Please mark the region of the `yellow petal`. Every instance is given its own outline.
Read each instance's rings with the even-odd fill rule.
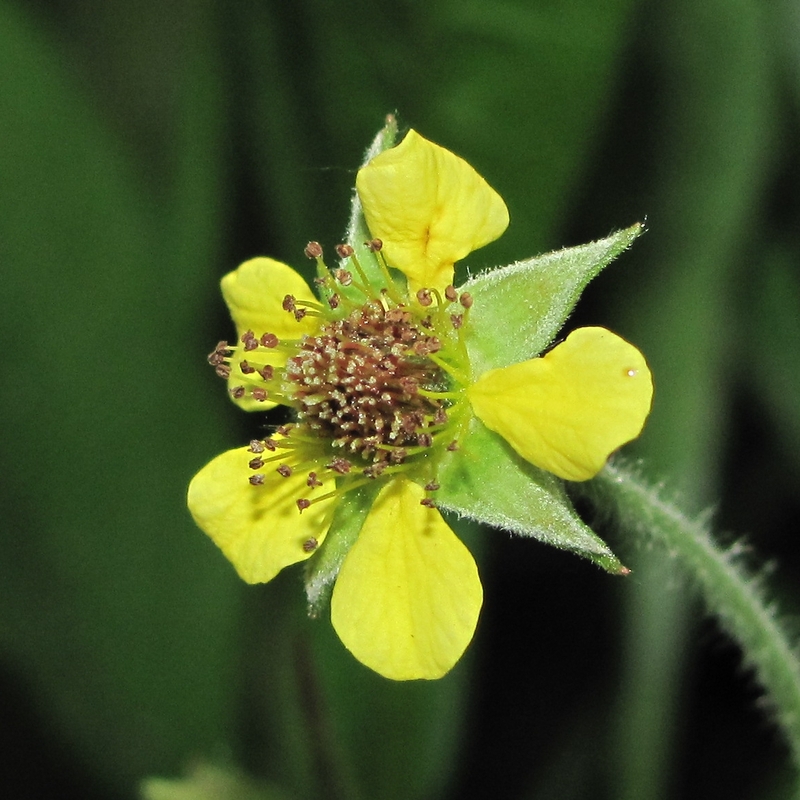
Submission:
[[[437,510],[420,505],[425,493],[418,485],[402,477],[393,480],[381,491],[366,519],[358,538],[346,557],[336,582],[331,603],[331,621],[343,643],[359,661],[385,677],[396,680],[439,678],[448,672],[459,659],[472,638],[482,603],[482,589],[475,562],[467,549],[451,530]]]
[[[469,164],[449,151],[425,139],[411,129],[399,145],[381,153],[358,172],[356,185],[370,233],[384,242],[383,251],[390,265],[403,272],[413,285],[441,288],[453,282],[453,264],[476,249],[498,238],[508,226],[508,211],[502,199]]]
[[[287,265],[266,257],[258,257],[245,262],[236,269],[223,277],[221,283],[223,296],[236,326],[238,340],[249,329],[259,338],[263,333],[273,333],[281,340],[295,340],[306,334],[313,335],[318,330],[318,317],[307,316],[298,322],[293,314],[283,309],[282,305],[287,293],[299,300],[317,301],[305,280],[293,269]],[[285,365],[287,357],[281,350],[266,350],[260,347],[256,366],[260,367],[266,364],[279,368]],[[264,411],[277,405],[271,401],[259,402],[247,396],[233,401],[248,411]],[[230,390],[247,382],[239,371],[239,362],[235,359],[231,365],[232,369],[228,384]]]
[[[567,480],[580,481],[594,477],[612,452],[638,435],[649,412],[652,398],[652,378],[643,356],[637,349],[618,336],[602,328],[579,328],[545,356],[485,373],[468,391],[474,412],[487,427],[504,437],[519,454],[530,462]]]
[[[241,577],[250,584],[269,581],[284,567],[306,559],[312,554],[314,541],[321,543],[328,532],[324,517],[333,499],[318,502],[300,513],[296,501],[301,498],[314,498],[307,485],[307,472],[297,472],[286,479],[276,472],[276,464],[266,464],[258,472],[265,474],[264,484],[253,486],[248,478],[256,472],[247,465],[256,456],[246,447],[225,452],[211,461],[191,481],[188,492],[188,506],[198,526],[208,534],[232,563]],[[334,487],[330,486],[314,489],[318,494]]]

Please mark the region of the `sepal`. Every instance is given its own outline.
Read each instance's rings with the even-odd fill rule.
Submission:
[[[328,604],[333,586],[345,557],[357,538],[367,515],[374,502],[381,483],[371,483],[344,494],[337,505],[327,536],[314,557],[307,562],[304,581],[308,606],[309,616],[317,618]]]
[[[459,439],[458,457],[445,460],[438,474],[440,487],[435,496],[439,507],[470,519],[523,536],[535,538],[550,545],[575,552],[613,574],[627,574],[627,570],[603,541],[579,517],[567,495],[562,481],[551,474],[537,468],[520,458],[503,439],[490,431],[478,419],[473,419],[468,432]]]
[[[588,282],[628,247],[645,229],[638,223],[603,239],[587,244],[557,251],[482,273],[468,280],[460,289],[471,293],[474,302],[465,336],[475,379],[489,369],[504,367],[539,355],[554,339],[563,326]]]

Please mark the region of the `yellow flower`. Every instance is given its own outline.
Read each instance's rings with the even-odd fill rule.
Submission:
[[[243,579],[252,583],[270,581],[283,567],[331,551],[335,582],[331,599],[331,621],[342,641],[359,661],[390,679],[436,679],[451,670],[473,637],[482,602],[482,588],[474,561],[436,507],[440,468],[458,458],[460,443],[478,420],[533,465],[568,480],[588,480],[600,470],[611,452],[639,434],[650,407],[652,384],[644,359],[634,347],[603,328],[579,328],[545,355],[476,374],[470,355],[470,312],[474,298],[453,288],[454,262],[501,235],[509,222],[501,197],[464,161],[410,130],[401,144],[375,156],[358,173],[356,186],[370,238],[363,250],[356,241],[337,247],[341,267],[329,272],[315,242],[305,252],[317,261],[319,300],[291,267],[267,258],[252,259],[222,279],[222,291],[237,329],[237,344],[220,343],[209,358],[237,403],[248,410],[284,405],[294,409],[295,421],[267,437],[218,456],[197,474],[189,487],[188,504],[197,523],[218,544]],[[350,540],[334,544],[341,528],[353,523],[342,519],[343,498],[360,493],[375,498]]]

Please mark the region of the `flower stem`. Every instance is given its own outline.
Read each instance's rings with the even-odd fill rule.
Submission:
[[[719,619],[721,624],[741,647],[746,664],[752,668],[768,699],[789,746],[795,766],[800,770],[800,664],[786,627],[778,615],[774,604],[766,596],[763,574],[752,574],[742,562],[746,549],[740,541],[726,548],[716,543],[710,533],[706,516],[691,517],[660,496],[658,491],[644,482],[632,471],[615,463],[607,466],[586,488],[602,508],[612,506],[624,530],[662,545],[681,564],[701,590],[707,606]]]

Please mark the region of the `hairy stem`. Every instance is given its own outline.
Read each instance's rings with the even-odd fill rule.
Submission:
[[[762,574],[751,574],[743,563],[744,546],[739,542],[725,549],[712,539],[705,516],[691,517],[660,496],[658,491],[644,482],[632,471],[618,464],[609,464],[587,488],[596,499],[606,499],[599,507],[612,506],[624,530],[661,545],[676,558],[700,589],[710,611],[716,615],[725,629],[741,647],[746,664],[752,668],[758,681],[765,691],[791,750],[795,765],[800,771],[800,663],[786,628],[779,617],[774,604],[766,596]]]

